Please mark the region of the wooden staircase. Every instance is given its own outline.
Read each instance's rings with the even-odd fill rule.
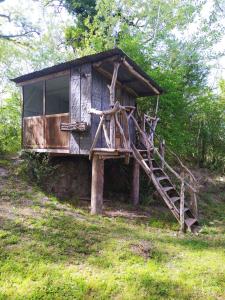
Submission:
[[[102,159],[120,157],[124,157],[126,163],[129,163],[130,156],[133,156],[143,169],[168,207],[180,224],[181,231],[186,231],[186,229],[195,232],[199,227],[197,216],[197,200],[196,195],[197,191],[196,186],[197,181],[192,173],[172,151],[166,146],[166,150],[176,158],[178,164],[177,167],[181,172],[180,174],[171,167],[165,159],[165,142],[155,134],[155,130],[159,118],[155,117],[154,118],[144,115],[139,122],[134,115],[135,107],[129,107],[121,106],[118,101],[109,110],[103,111],[99,111],[91,108],[90,113],[94,114],[99,116],[100,120],[90,151],[90,159],[94,158]],[[135,145],[130,137],[130,123],[136,131]],[[105,142],[103,148],[97,147],[97,141],[101,136]],[[158,148],[154,145],[157,143]]]
[[[132,144],[132,148],[134,156],[154,185],[156,189],[170,210],[178,221],[180,223],[180,208],[181,198],[175,186],[168,175],[159,165],[153,157],[153,151],[150,151],[150,158],[147,149],[138,149]],[[199,226],[198,221],[188,207],[185,202],[183,210],[184,212],[184,221],[186,229],[187,229],[193,232],[197,230]]]

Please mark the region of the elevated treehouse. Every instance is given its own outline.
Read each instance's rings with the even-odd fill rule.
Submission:
[[[23,88],[22,138],[23,148],[38,152],[48,152],[63,155],[84,155],[92,159],[92,171],[91,204],[93,214],[102,212],[104,176],[104,159],[124,158],[126,164],[133,159],[133,173],[132,196],[134,204],[138,204],[139,196],[139,170],[141,166],[175,217],[180,223],[183,230],[187,228],[194,230],[198,224],[197,213],[195,179],[193,175],[176,156],[182,171],[179,175],[165,160],[165,144],[159,137],[157,143],[155,131],[158,119],[156,114],[152,117],[144,115],[138,116],[136,109],[136,101],[137,97],[158,96],[162,93],[162,89],[123,52],[119,48],[84,57],[12,79]],[[188,198],[191,209],[186,205]],[[190,196],[186,198],[185,192],[189,192]]]

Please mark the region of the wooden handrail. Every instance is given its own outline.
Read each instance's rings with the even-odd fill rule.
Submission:
[[[178,156],[171,150],[169,146],[166,147],[166,148],[168,151],[169,152],[176,158],[182,168],[183,169],[191,176],[194,182],[198,183],[197,180],[193,174],[188,168],[189,167],[185,166]],[[144,115],[145,119],[145,120],[148,125],[150,128],[154,133],[154,137],[156,137],[159,142],[162,141],[162,138],[158,135],[155,133],[155,128],[152,128],[152,126],[149,122],[147,118],[155,119],[157,118],[152,118],[147,116],[146,114],[145,116]]]
[[[146,148],[150,165],[151,163],[151,150],[153,150],[160,160],[162,168],[166,168],[179,180],[181,188],[181,197],[184,190],[184,185],[186,188],[186,190],[190,192],[193,205],[193,210],[195,210],[197,215],[197,205],[196,194],[197,192],[195,184],[197,181],[191,171],[187,168],[176,154],[168,147],[165,148],[176,158],[182,168],[182,176],[177,173],[168,163],[165,159],[164,152],[157,149],[154,145],[154,137],[161,143],[162,139],[155,132],[156,126],[159,119],[155,117],[151,119],[156,122],[153,125],[149,122],[150,118],[145,115],[144,117],[144,121],[150,128],[150,135],[144,130],[142,130],[133,114],[135,107],[128,107],[123,106],[117,101],[111,109],[103,111],[98,110],[94,109],[90,109],[89,113],[97,115],[101,118],[90,150],[90,159],[92,156],[92,152],[95,147],[100,134],[102,128],[107,148],[104,149],[116,149],[115,140],[115,132],[117,128],[121,138],[122,144],[120,148],[127,151],[132,150],[134,157],[136,155],[132,146],[131,145],[129,130],[129,120],[132,120]],[[123,115],[123,126],[120,121],[119,114]],[[185,172],[190,179],[190,184],[187,180],[187,176],[185,178]],[[146,169],[145,161],[142,161],[142,166]],[[106,118],[110,125],[107,129]]]
[[[181,177],[165,160],[161,155],[157,149],[153,144],[148,138],[145,132],[143,132],[133,115],[131,117],[134,122],[135,125],[138,130],[143,138],[146,144],[149,144],[150,147],[154,149],[154,154],[155,152],[160,159],[162,163],[163,161],[164,166],[181,182],[182,182],[183,179]],[[198,191],[194,188],[185,180],[185,184],[192,192],[196,193]]]
[[[93,108],[89,110],[89,113],[94,114],[100,117],[100,122],[97,129],[92,145],[90,149],[90,159],[92,156],[92,152],[95,147],[101,131],[102,128],[107,147],[110,148],[115,148],[115,131],[117,127],[121,137],[123,146],[127,151],[131,150],[130,146],[129,123],[129,119],[132,115],[135,107],[131,107],[121,106],[119,102],[117,101],[113,107],[111,109],[103,111],[98,110],[94,109]],[[123,117],[123,127],[120,121],[118,116],[120,113]],[[110,124],[109,127],[109,135],[108,133],[108,129],[106,125],[106,117]]]

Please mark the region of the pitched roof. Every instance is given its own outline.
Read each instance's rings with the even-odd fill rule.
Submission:
[[[107,63],[107,59],[114,56],[118,56],[125,59],[126,61],[136,73],[138,73],[144,79],[144,83],[139,79],[134,77],[124,66],[120,67],[118,75],[118,80],[123,84],[131,88],[135,91],[138,96],[147,96],[151,95],[160,94],[163,92],[163,89],[146,73],[128,56],[119,48],[115,48],[110,50],[105,51],[95,54],[86,56],[62,63],[37,71],[30,73],[11,79],[15,83],[19,84],[23,82],[39,78],[48,75],[67,70],[73,67],[81,65],[85,63],[96,63],[105,60]],[[107,72],[112,74],[113,70],[113,64],[111,67],[109,63],[103,64],[103,68]],[[156,89],[158,93],[154,92]],[[154,87],[151,89],[150,87]]]

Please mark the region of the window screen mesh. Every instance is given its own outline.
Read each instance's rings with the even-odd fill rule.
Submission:
[[[49,80],[46,81],[46,93],[45,102],[46,112],[45,110],[46,115],[52,114],[65,113],[69,112],[69,76],[62,76],[64,77],[60,77]]]
[[[30,84],[23,87],[24,99],[24,117],[34,116],[38,116],[43,114],[43,82],[38,82],[36,83]]]

